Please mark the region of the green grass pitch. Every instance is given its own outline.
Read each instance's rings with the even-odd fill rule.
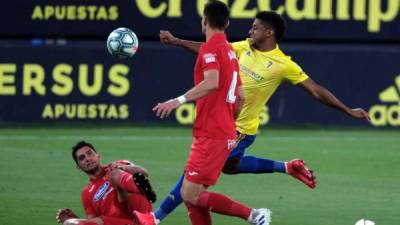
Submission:
[[[317,188],[312,190],[296,180],[284,174],[233,175],[222,175],[216,187],[210,190],[224,193],[235,199],[254,207],[267,207],[273,210],[272,225],[353,225],[358,219],[365,218],[375,221],[377,225],[400,225],[400,134],[398,130],[351,130],[269,129],[260,133],[255,143],[247,153],[279,160],[286,160],[298,157],[303,158],[316,173],[318,180]],[[87,177],[76,169],[70,153],[71,146],[82,139],[92,142],[102,154],[103,162],[119,159],[128,159],[147,168],[151,174],[151,179],[159,198],[153,208],[157,208],[162,199],[181,174],[187,157],[191,141],[191,128],[111,128],[57,128],[0,128],[0,225],[45,225],[56,224],[55,215],[58,208],[67,207],[74,209],[79,215],[83,216],[80,198],[81,189],[87,182]],[[174,225],[189,224],[185,208],[181,206],[164,221],[162,225]],[[213,214],[214,224],[229,225],[248,224],[243,220]]]

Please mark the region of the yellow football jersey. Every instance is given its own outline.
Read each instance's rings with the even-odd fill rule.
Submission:
[[[294,85],[295,85],[309,78],[301,69],[301,68],[280,50],[278,46],[273,50],[264,52],[253,49],[249,38],[248,40],[231,43],[234,50],[239,60],[240,70],[240,76],[245,96],[245,101],[241,112],[236,121],[237,130],[242,133],[249,135],[256,135],[258,128],[260,122],[259,117],[261,111],[266,103],[281,83],[287,81]]]

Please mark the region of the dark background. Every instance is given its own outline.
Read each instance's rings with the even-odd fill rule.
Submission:
[[[153,8],[166,4],[165,11],[155,18],[148,18],[138,7],[138,1],[130,0],[111,1],[99,0],[85,1],[43,0],[39,1],[6,1],[0,9],[0,67],[5,64],[15,64],[17,68],[14,84],[18,90],[16,95],[0,95],[0,122],[50,122],[71,120],[64,117],[50,120],[41,117],[45,104],[127,104],[129,108],[129,117],[125,119],[71,119],[82,121],[112,121],[121,120],[135,123],[160,122],[150,110],[156,103],[181,94],[192,86],[192,73],[195,56],[181,49],[165,46],[158,42],[158,33],[160,29],[168,29],[179,37],[202,40],[200,29],[200,17],[196,8],[199,1],[181,1],[180,10],[182,15],[177,17],[168,15],[169,3],[175,1],[150,1]],[[367,0],[365,11],[366,20],[358,20],[353,14],[354,6],[351,2],[347,9],[349,17],[346,21],[337,17],[337,1],[333,1],[332,12],[333,18],[329,20],[303,18],[297,21],[287,10],[289,1],[271,1],[271,8],[286,7],[283,15],[287,21],[288,32],[280,47],[297,62],[310,77],[330,90],[339,98],[351,107],[362,107],[368,110],[377,104],[387,108],[394,106],[399,108],[391,111],[391,115],[373,115],[372,126],[378,126],[377,120],[386,120],[386,126],[400,126],[400,107],[398,102],[382,102],[378,95],[390,86],[395,86],[399,92],[394,80],[400,73],[400,21],[399,16],[400,4],[388,5],[388,1],[382,1],[380,9],[383,13],[392,10],[389,6],[398,8],[392,19],[386,22],[381,21],[379,31],[369,31],[369,21],[376,17]],[[296,124],[369,125],[363,121],[354,120],[341,113],[315,102],[299,87],[283,84],[273,96],[268,106],[271,124]],[[103,87],[98,95],[89,97],[83,95],[76,87],[69,96],[55,96],[50,90],[54,81],[52,77],[53,68],[62,63],[67,63],[75,69],[69,76],[74,80],[74,88],[78,85],[78,66],[86,63],[89,67],[89,76],[94,64],[100,64],[104,66]],[[125,60],[114,59],[107,53],[105,41],[110,31],[120,26],[131,28],[137,34],[140,44],[139,52],[132,58]],[[24,64],[40,64],[45,70],[45,83],[47,90],[45,97],[35,94],[27,96],[22,95],[23,69]],[[107,69],[116,64],[123,64],[129,67],[130,90],[127,95],[118,97],[112,96],[107,92]],[[254,19],[233,17],[227,34],[232,41],[245,38]],[[48,7],[61,13],[71,10],[70,16],[52,16],[47,19],[33,19],[33,12],[39,8],[44,12]],[[231,7],[241,3],[246,7],[241,10],[257,10],[257,1],[228,1]],[[111,6],[118,10],[116,18],[97,16],[101,8],[108,10]],[[304,9],[304,1],[298,1],[297,9]],[[95,10],[91,18],[87,9],[90,5]],[[320,1],[316,1],[316,15],[319,16]],[[85,19],[77,19],[81,12]],[[172,117],[167,120],[173,122],[176,118]]]

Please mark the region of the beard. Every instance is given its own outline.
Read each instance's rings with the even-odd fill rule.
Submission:
[[[100,165],[95,166],[94,168],[86,170],[84,172],[90,175],[94,175],[99,171],[100,167]]]

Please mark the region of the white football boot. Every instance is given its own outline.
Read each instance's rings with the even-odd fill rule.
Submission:
[[[270,225],[271,219],[271,214],[272,214],[271,210],[270,210],[266,208],[261,208],[259,209],[252,209],[251,213],[248,219],[248,222],[252,225]]]

